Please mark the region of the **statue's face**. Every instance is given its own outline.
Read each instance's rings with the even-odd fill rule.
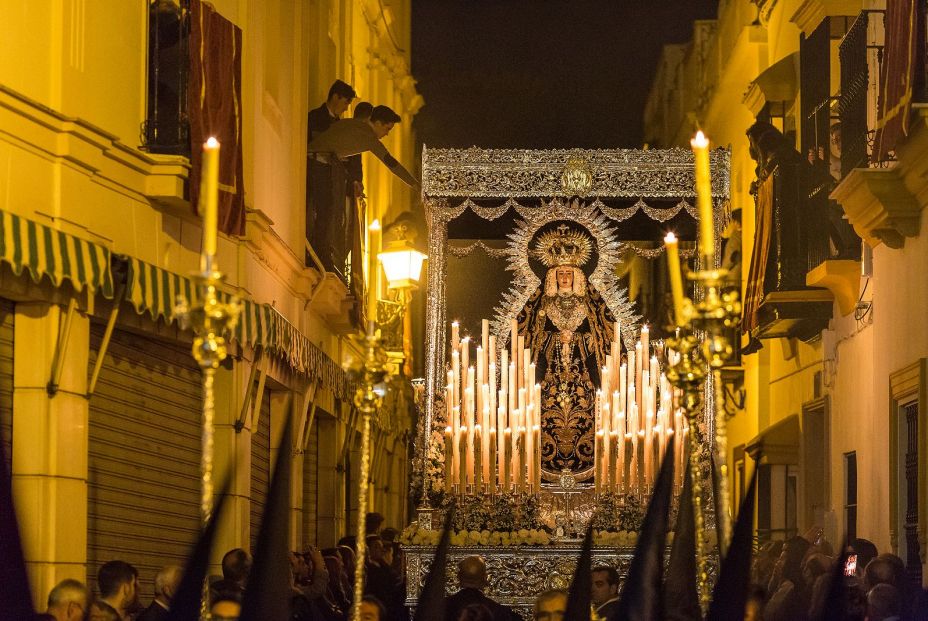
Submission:
[[[556,278],[559,290],[572,290],[574,276],[572,268],[558,268],[556,271]]]

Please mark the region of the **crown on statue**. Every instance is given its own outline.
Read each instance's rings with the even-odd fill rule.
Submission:
[[[533,253],[546,267],[565,266],[581,267],[589,260],[592,254],[592,241],[589,236],[579,231],[572,229],[565,224],[561,224],[556,230],[546,232],[539,236]]]

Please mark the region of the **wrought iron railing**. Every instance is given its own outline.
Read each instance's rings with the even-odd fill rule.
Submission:
[[[187,93],[189,69],[188,51],[189,33],[189,0],[149,0],[148,92],[147,116],[141,127],[142,149],[153,153],[183,155],[190,155],[189,123],[187,112]]]
[[[883,46],[871,44],[871,25],[883,29],[885,11],[863,11],[851,26],[841,43],[839,49],[841,92],[838,104],[840,124],[839,143],[842,178],[855,168],[868,166],[874,133],[872,122],[875,117],[875,95],[871,90],[871,69],[875,69],[876,77],[882,64]],[[871,114],[868,120],[868,110]]]

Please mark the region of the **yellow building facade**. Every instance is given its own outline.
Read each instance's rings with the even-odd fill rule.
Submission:
[[[187,156],[153,154],[139,147],[149,98],[149,5],[181,9],[187,1],[12,2],[0,28],[0,177],[4,248],[0,278],[0,417],[35,600],[41,604],[54,584],[70,576],[94,585],[97,566],[109,560],[124,559],[139,568],[146,594],[159,567],[182,562],[198,528],[200,374],[190,354],[191,336],[174,319],[174,294],[189,292],[189,275],[199,268],[201,223],[185,197],[190,165]],[[216,477],[232,474],[231,503],[215,549],[252,548],[275,456],[283,449],[292,457],[291,548],[327,547],[351,532],[356,515],[358,428],[351,385],[341,368],[350,335],[361,328],[349,316],[360,300],[339,276],[305,264],[306,158],[307,113],[321,104],[336,77],[353,85],[361,99],[392,107],[404,119],[384,141],[391,153],[410,169],[416,152],[411,120],[423,102],[410,73],[410,1],[215,0],[215,10],[242,30],[241,104],[246,220],[243,236],[220,235],[216,261],[227,277],[227,291],[245,300],[242,321],[217,376]],[[385,514],[388,525],[405,525],[412,425],[408,380],[401,380],[375,421],[372,508]],[[366,223],[413,210],[417,197],[376,160],[365,161]],[[291,410],[295,446],[280,447],[282,426]]]
[[[659,146],[685,146],[698,125],[716,145],[732,149],[731,208],[743,210],[742,282],[747,285],[757,233],[755,202],[750,192],[757,164],[750,155],[746,131],[759,118],[777,127],[803,159],[832,170],[824,195],[799,197],[802,217],[809,219],[796,230],[825,251],[803,255],[802,282],[766,292],[758,335],[763,348],[743,358],[745,402],[729,422],[728,461],[737,498],[754,467],[760,467],[757,526],[761,538],[783,538],[821,525],[832,542],[840,542],[846,534],[872,540],[881,551],[899,554],[911,572],[922,573],[928,504],[926,485],[925,357],[928,352],[928,334],[919,316],[925,288],[924,178],[917,177],[924,139],[923,104],[912,104],[909,131],[895,147],[895,158],[874,158],[872,145],[878,122],[881,61],[892,43],[884,25],[886,3],[815,0],[728,0],[720,3],[717,19],[696,22],[690,43],[665,47],[653,84],[644,119],[646,140]],[[813,230],[813,221],[829,204],[863,241],[854,257],[839,259],[822,230]],[[913,102],[924,101],[924,93],[914,93]]]

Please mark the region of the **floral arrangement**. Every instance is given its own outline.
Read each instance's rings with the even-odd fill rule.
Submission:
[[[434,406],[435,416],[428,443],[424,446],[417,440],[415,446],[413,471],[410,483],[411,496],[418,503],[422,503],[426,498],[431,506],[440,506],[444,500],[443,480],[444,476],[444,435],[442,431],[446,426],[444,401],[441,397],[437,397]],[[424,438],[425,409],[420,409],[417,424],[416,438]]]
[[[527,545],[547,545],[551,543],[551,538],[547,531],[540,529],[521,529],[513,531],[487,530],[461,530],[455,529],[452,533],[450,540],[452,546],[492,546],[505,547]],[[433,530],[419,529],[418,524],[414,523],[404,530],[401,537],[401,542],[410,545],[437,545],[441,534],[441,530]]]
[[[594,528],[603,531],[615,532],[630,531],[634,532],[640,530],[644,517],[646,508],[640,496],[629,494],[604,493],[599,495],[597,503],[597,510],[594,516]]]
[[[538,500],[536,496],[511,492],[495,495],[470,495],[456,499],[457,505],[454,522],[454,529],[474,532],[487,531],[514,532],[543,530],[545,526],[540,520]],[[440,512],[443,516],[451,506],[452,498],[446,498],[440,507]]]

